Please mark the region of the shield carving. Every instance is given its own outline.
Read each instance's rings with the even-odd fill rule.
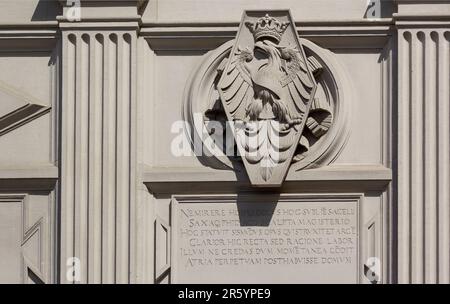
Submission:
[[[306,123],[317,86],[300,41],[292,18],[289,11],[245,11],[243,15],[237,36],[229,57],[222,66],[222,74],[217,86],[228,121],[232,123],[235,141],[252,185],[264,187],[277,187],[282,185],[292,161],[293,156]]]

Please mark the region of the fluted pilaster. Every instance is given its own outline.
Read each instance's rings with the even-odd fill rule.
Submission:
[[[450,113],[449,109],[450,97],[449,87],[450,83],[450,30],[427,28],[425,29],[399,29],[398,62],[399,81],[398,120],[398,263],[399,271],[397,280],[401,283],[450,283],[450,123]]]
[[[77,257],[81,264],[81,282],[96,283],[130,282],[131,261],[130,252],[131,235],[130,220],[134,209],[135,183],[135,142],[134,138],[135,110],[136,30],[122,30],[104,31],[67,29],[63,33],[62,39],[63,49],[62,131],[61,198],[61,262],[62,268],[61,281],[66,282],[66,260],[71,257]]]

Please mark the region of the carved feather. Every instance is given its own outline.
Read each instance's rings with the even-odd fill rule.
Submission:
[[[253,87],[249,70],[246,64],[254,58],[251,50],[247,48],[245,49],[238,47],[234,55],[231,59],[227,72],[222,75],[222,80],[219,88],[225,101],[229,106],[231,116],[236,120],[244,120],[246,111],[245,110],[249,102],[253,96]]]
[[[292,100],[288,103],[295,105],[295,108],[290,107],[293,113],[299,113],[298,117],[306,112],[307,107],[306,107],[311,97],[312,88],[314,87],[313,82],[310,78],[308,71],[307,63],[305,63],[301,54],[297,47],[288,46],[286,47],[280,47],[281,56],[284,61],[285,76],[280,80],[281,84],[287,92],[286,97]]]

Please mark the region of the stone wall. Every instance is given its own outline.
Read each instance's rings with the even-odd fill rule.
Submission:
[[[383,283],[450,283],[450,179],[449,114],[450,6],[449,1],[425,0],[368,1],[364,0],[244,0],[122,0],[118,1],[2,0],[0,8],[0,252],[0,282],[69,283],[153,283],[204,282],[206,273],[213,282],[340,282],[369,283],[374,274]],[[217,69],[233,48],[244,10],[257,10],[278,14],[288,8],[310,69],[321,69],[314,77],[317,83],[316,100],[310,107],[330,113],[327,129],[313,131],[314,121],[306,124],[313,135],[290,165],[281,186],[274,188],[254,187],[241,160],[231,157],[207,157],[186,153],[174,153],[174,143],[186,143],[189,153],[197,131],[185,132],[182,124],[194,122],[197,112],[203,124],[226,114],[214,104]]]

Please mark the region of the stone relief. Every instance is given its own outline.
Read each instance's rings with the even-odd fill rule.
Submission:
[[[185,119],[189,122],[193,122],[193,112],[202,112],[204,125],[214,142],[226,142],[225,136],[211,122],[220,122],[224,131],[231,122],[235,143],[234,150],[237,155],[230,155],[227,146],[222,149],[223,155],[218,157],[214,152],[205,164],[220,169],[225,167],[237,171],[246,171],[252,185],[257,186],[280,186],[290,169],[298,170],[328,164],[337,155],[344,144],[348,134],[346,98],[349,102],[349,92],[344,73],[327,51],[303,39],[299,39],[295,25],[288,11],[267,12],[263,11],[248,11],[244,13],[236,39],[211,52],[200,67],[194,72],[187,90],[184,113]],[[196,136],[205,142],[199,129],[195,126],[190,135],[192,142]]]

